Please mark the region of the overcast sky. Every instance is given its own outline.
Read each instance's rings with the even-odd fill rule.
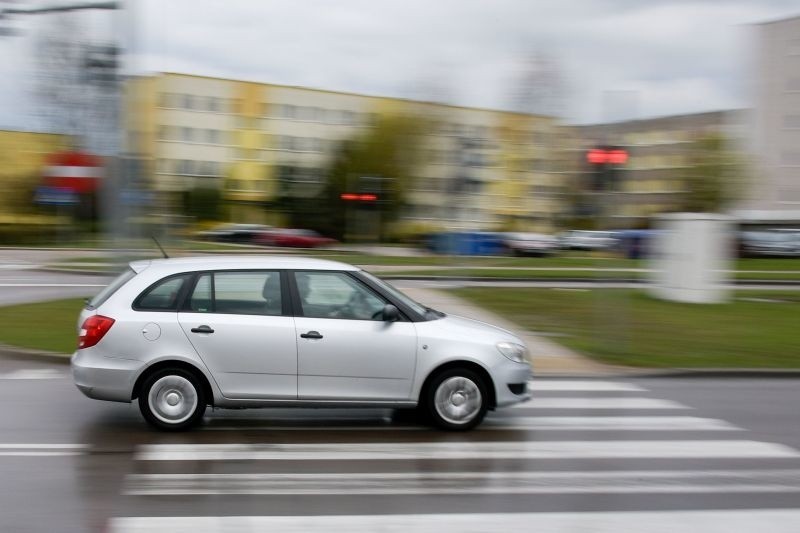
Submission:
[[[400,97],[446,99],[456,104],[508,109],[526,58],[538,52],[552,58],[563,78],[563,114],[568,121],[584,123],[748,106],[748,69],[753,41],[751,23],[800,14],[798,0],[224,0],[142,0],[136,5],[135,67],[149,71],[174,71]],[[22,35],[0,40],[0,126],[26,127],[32,125],[32,38],[43,19],[15,23]],[[83,18],[88,34],[100,35],[111,17],[107,14]]]

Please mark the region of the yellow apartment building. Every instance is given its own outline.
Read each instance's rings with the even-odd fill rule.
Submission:
[[[15,214],[28,210],[32,207],[31,198],[31,193],[40,183],[42,179],[42,172],[47,156],[52,153],[64,150],[68,147],[68,138],[63,135],[29,131],[9,130],[0,130],[0,211],[3,217],[13,218]]]
[[[424,158],[409,179],[412,185],[400,225],[431,230],[443,229],[552,231],[564,208],[562,198],[564,175],[559,171],[556,145],[560,130],[553,117],[539,116],[298,87],[170,73],[162,73],[136,81],[129,123],[132,149],[149,161],[148,175],[152,186],[175,206],[180,193],[194,187],[216,187],[222,190],[229,220],[239,222],[283,224],[286,220],[276,202],[281,194],[315,195],[324,185],[326,171],[339,144],[366,131],[379,115],[411,113],[427,117],[433,125],[422,140]]]

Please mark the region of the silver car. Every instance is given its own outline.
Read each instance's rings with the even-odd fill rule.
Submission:
[[[450,430],[467,430],[479,424],[488,410],[528,400],[527,382],[532,374],[526,347],[521,340],[509,332],[484,323],[445,314],[423,306],[369,273],[347,264],[307,258],[224,256],[137,261],[89,302],[79,317],[79,346],[71,361],[75,384],[88,398],[138,403],[145,420],[161,430],[184,430],[200,422],[208,405],[218,408],[269,407],[358,407],[419,408],[436,426]]]

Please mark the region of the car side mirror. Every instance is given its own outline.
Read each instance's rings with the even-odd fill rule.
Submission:
[[[382,316],[384,321],[392,322],[398,320],[399,316],[399,311],[397,307],[391,304],[386,304],[383,309]]]

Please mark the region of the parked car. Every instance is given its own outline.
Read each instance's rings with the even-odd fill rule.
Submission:
[[[535,233],[509,233],[505,235],[504,243],[508,250],[515,255],[520,256],[532,255],[537,256],[549,255],[558,251],[559,247],[558,239],[550,235]]]
[[[654,244],[654,240],[658,234],[660,230],[648,229],[632,229],[628,230],[623,230],[619,231],[614,234],[614,247],[628,259],[641,259],[649,257]]]
[[[610,248],[614,246],[616,242],[614,237],[615,233],[610,231],[569,230],[559,235],[559,241],[561,249],[582,250],[597,250]]]
[[[307,248],[313,248],[325,246],[329,246],[338,242],[334,239],[325,237],[314,231],[303,229],[272,229],[272,230],[261,232],[256,239],[257,243],[262,245],[286,247]]]
[[[758,230],[756,231],[744,231],[739,234],[740,250],[741,255],[752,257],[789,257],[800,256],[800,232],[790,231],[766,230]]]
[[[199,232],[195,235],[204,240],[208,240],[220,242],[243,243],[248,243],[253,242],[255,238],[264,232],[270,230],[272,226],[257,224],[249,224],[227,223],[213,227],[209,230]]]
[[[530,399],[527,384],[532,372],[524,342],[508,331],[484,323],[446,314],[421,305],[383,281],[351,265],[310,258],[221,256],[137,261],[86,304],[79,317],[79,344],[70,361],[75,384],[88,398],[121,402],[137,401],[145,421],[162,430],[185,430],[200,422],[208,405],[218,408],[286,407],[416,407],[423,410],[436,426],[450,430],[467,430],[479,424],[489,410]]]

